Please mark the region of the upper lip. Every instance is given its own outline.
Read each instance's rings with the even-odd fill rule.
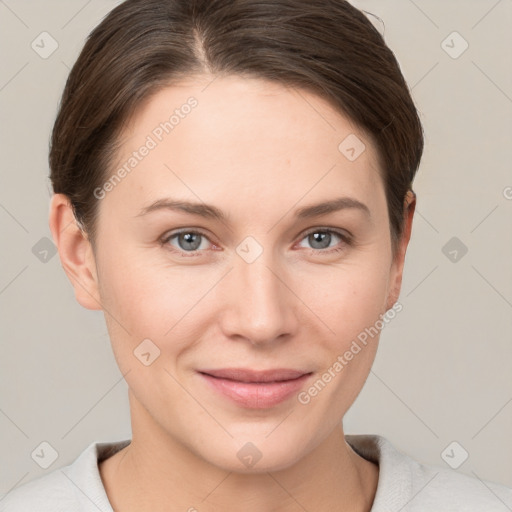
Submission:
[[[199,370],[200,373],[206,374],[217,378],[221,378],[244,382],[263,382],[284,381],[297,378],[310,372],[306,372],[298,370],[281,368],[277,369],[259,370],[261,371],[255,370],[239,368],[228,368],[224,369],[215,369]]]

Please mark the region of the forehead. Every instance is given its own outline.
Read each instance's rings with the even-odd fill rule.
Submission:
[[[130,120],[121,136],[122,144],[113,172],[124,166],[128,171],[122,181],[109,195],[112,199],[125,193],[145,201],[157,198],[167,191],[172,196],[208,198],[209,202],[234,203],[233,190],[242,204],[256,206],[255,198],[268,200],[268,205],[295,203],[303,198],[312,201],[331,192],[336,195],[351,195],[366,198],[382,193],[375,148],[364,132],[324,100],[309,92],[260,79],[229,76],[190,80],[160,90],[145,101]],[[136,154],[144,146],[150,147],[142,158]],[[133,167],[125,165],[131,158]]]

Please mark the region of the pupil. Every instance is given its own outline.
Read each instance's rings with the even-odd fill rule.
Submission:
[[[192,249],[197,249],[199,247],[200,243],[198,243],[199,237],[201,235],[199,235],[192,233],[186,233],[182,235],[186,243],[186,244],[190,244],[185,248]],[[193,239],[197,238],[197,240]]]
[[[313,233],[312,235],[314,239],[314,243],[320,242],[321,247],[315,247],[318,248],[325,248],[329,246],[330,240],[330,234],[325,232],[316,232],[318,233]],[[327,241],[327,244],[321,242],[324,242]]]

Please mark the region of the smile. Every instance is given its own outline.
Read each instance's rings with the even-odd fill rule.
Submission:
[[[283,402],[299,392],[313,373],[286,369],[258,371],[239,369],[225,369],[221,370],[207,370],[197,372],[212,390],[240,406],[255,409],[261,409],[270,408]]]

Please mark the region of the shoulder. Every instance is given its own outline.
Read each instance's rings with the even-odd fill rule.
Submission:
[[[452,512],[506,512],[512,510],[512,489],[503,485],[467,475],[447,467],[422,464],[397,448],[387,439],[378,435],[346,435],[346,440],[358,454],[379,464],[379,480],[373,506],[370,512],[387,512],[391,510],[400,510],[404,512],[426,512],[444,510]]]
[[[70,481],[66,479],[63,471],[67,468],[62,468],[51,472],[46,475],[39,477],[12,490],[3,497],[0,502],[0,512],[23,512],[40,511],[38,512],[63,511],[67,510],[71,512],[78,509],[73,506],[76,502],[76,498]]]
[[[474,476],[475,477],[446,468],[422,464],[415,461],[411,466],[411,475],[414,493],[410,503],[410,511],[429,510],[435,510],[439,508],[461,512],[504,512],[512,510],[512,488]]]
[[[53,471],[17,487],[0,498],[0,512],[83,512],[91,510],[103,512],[111,512],[112,510],[102,483],[98,467],[98,461],[109,457],[131,442],[126,440],[112,443],[91,443],[77,458],[73,463]]]

